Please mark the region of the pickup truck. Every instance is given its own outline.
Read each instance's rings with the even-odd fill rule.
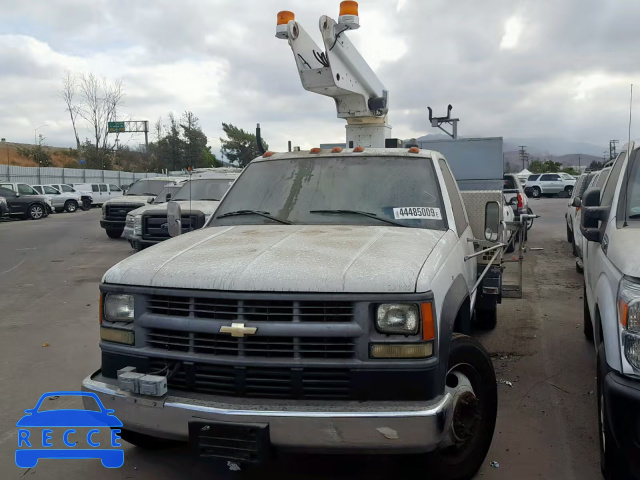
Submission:
[[[554,195],[571,197],[576,180],[574,177],[566,173],[547,173],[545,174],[538,174],[529,176],[526,183],[525,192],[535,198],[539,198],[543,196]]]
[[[203,227],[205,223],[215,211],[220,201],[233,182],[239,174],[212,173],[214,174],[195,175],[187,182],[182,183],[178,191],[174,193],[172,200],[180,204],[182,211],[181,225],[182,233],[186,233]],[[138,251],[171,238],[168,231],[166,198],[159,201],[132,211],[127,216],[125,234],[133,249]]]
[[[496,189],[460,192],[447,161],[440,153],[419,148],[358,148],[267,153],[251,162],[230,188],[205,228],[180,236],[180,204],[168,202],[168,230],[178,236],[123,260],[105,273],[100,286],[101,368],[84,379],[82,390],[96,393],[107,408],[116,410],[123,425],[121,438],[147,448],[169,440],[191,441],[202,454],[239,462],[260,462],[274,448],[321,452],[421,453],[435,479],[470,479],[482,465],[492,440],[497,412],[497,386],[491,359],[479,342],[468,336],[473,322],[493,324],[501,285],[502,223],[502,158],[498,155]]]
[[[139,180],[132,185],[125,194],[107,201],[102,204],[102,218],[100,221],[100,226],[105,229],[107,236],[114,239],[119,238],[122,234],[124,230],[126,222],[126,217],[129,212],[152,202],[167,184],[174,184],[186,179],[183,177],[155,177]]]
[[[640,149],[633,143],[625,146],[613,165],[602,188],[591,186],[582,197],[581,231],[586,244],[583,255],[584,269],[584,335],[594,343],[597,360],[597,395],[601,466],[606,479],[621,479],[640,478]]]

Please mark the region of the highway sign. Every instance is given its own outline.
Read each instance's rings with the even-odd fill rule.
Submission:
[[[108,122],[108,133],[120,133],[125,132],[125,122]]]

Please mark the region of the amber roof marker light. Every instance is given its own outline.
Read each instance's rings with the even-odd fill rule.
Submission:
[[[276,38],[283,39],[288,39],[288,25],[290,21],[295,21],[295,14],[290,11],[280,11],[277,15]]]

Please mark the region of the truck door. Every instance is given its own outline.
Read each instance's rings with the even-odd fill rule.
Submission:
[[[469,241],[473,236],[464,205],[458,189],[457,183],[454,178],[445,159],[440,157],[439,163],[447,190],[449,199],[453,213],[456,233],[459,238],[457,248],[463,252],[460,258],[474,253],[473,242]],[[476,263],[473,259],[465,262],[460,266],[463,270],[466,282],[470,293],[476,283]],[[445,203],[448,198],[444,198]]]
[[[0,196],[6,199],[10,214],[20,214],[24,213],[25,207],[26,205],[17,198],[15,192],[11,189],[4,187],[0,183]]]

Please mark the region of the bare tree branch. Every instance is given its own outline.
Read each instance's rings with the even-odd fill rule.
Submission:
[[[66,105],[66,109],[69,113],[78,149],[80,148],[80,141],[76,125],[76,120],[81,107],[75,103],[75,99],[77,91],[77,84],[75,76],[71,72],[67,70],[63,79],[60,95],[63,99]]]

